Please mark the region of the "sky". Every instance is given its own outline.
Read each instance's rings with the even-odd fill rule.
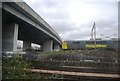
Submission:
[[[91,37],[91,35],[90,35],[93,24],[95,22],[97,37],[98,38],[103,38],[103,39],[108,37],[109,38],[117,37],[118,31],[118,0],[22,0],[24,1],[48,23],[59,35],[62,39],[63,41],[68,40],[89,40]]]

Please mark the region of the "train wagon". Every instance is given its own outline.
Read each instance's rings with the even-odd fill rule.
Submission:
[[[65,50],[77,50],[90,49],[117,49],[117,41],[113,40],[95,40],[97,41],[91,40],[81,40],[79,41],[64,41],[62,44],[62,49]]]

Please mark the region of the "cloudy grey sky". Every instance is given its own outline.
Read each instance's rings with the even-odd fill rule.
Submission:
[[[23,0],[37,12],[44,20],[48,22],[49,25],[60,35],[63,40],[81,40],[90,39],[91,28],[92,28],[94,22],[96,23],[97,33],[97,37],[100,38],[100,37],[105,38],[106,36],[115,37],[118,35],[114,35],[118,33],[118,32],[118,0]]]

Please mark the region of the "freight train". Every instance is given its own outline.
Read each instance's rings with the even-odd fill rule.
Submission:
[[[113,50],[117,50],[118,46],[118,41],[116,40],[95,40],[97,41],[91,40],[82,40],[78,41],[64,41],[62,44],[62,49],[65,50],[77,50],[90,49],[104,49]]]

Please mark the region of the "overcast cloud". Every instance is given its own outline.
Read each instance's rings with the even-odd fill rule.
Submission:
[[[117,1],[119,0],[99,0],[24,0],[27,4],[33,8],[44,20],[48,22],[49,25],[60,35],[63,40],[81,40],[90,39],[90,35],[91,29],[93,25],[94,21],[96,23],[97,33],[97,37],[103,37],[103,38],[107,36],[113,37],[117,37],[118,36],[113,34],[118,34],[118,5]]]

